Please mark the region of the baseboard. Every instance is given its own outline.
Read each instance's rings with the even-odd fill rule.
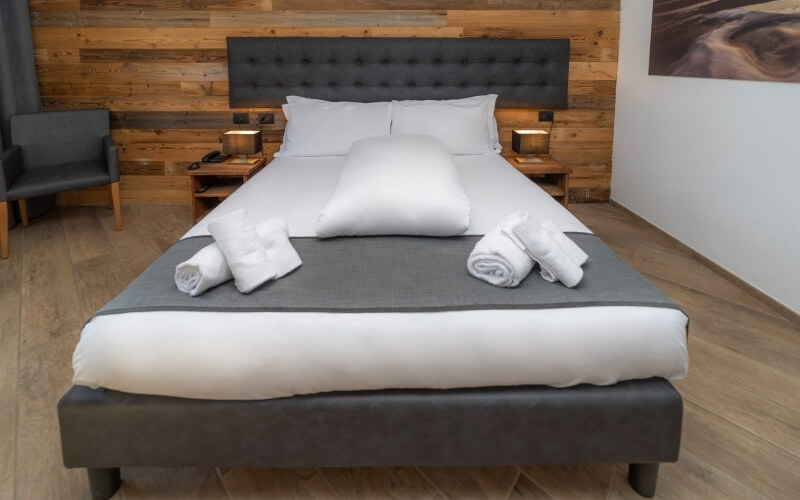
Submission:
[[[679,248],[735,285],[746,292],[754,296],[770,308],[794,324],[800,326],[800,313],[796,312],[739,277],[727,269],[672,236],[613,199],[608,202],[613,206],[623,211],[633,218],[651,228],[670,240]]]

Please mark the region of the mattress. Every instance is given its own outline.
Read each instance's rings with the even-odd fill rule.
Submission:
[[[175,311],[136,312],[94,317],[85,325],[73,359],[75,384],[138,393],[209,399],[262,399],[328,391],[394,388],[441,388],[540,384],[562,387],[585,383],[605,385],[624,380],[654,377],[683,378],[687,372],[686,315],[675,309],[633,306],[603,306],[561,309],[354,313],[308,312],[209,312]],[[207,235],[206,222],[231,211],[246,207],[254,221],[273,215],[285,218],[293,237],[313,236],[317,217],[333,191],[344,157],[276,159],[183,236]],[[455,156],[462,183],[472,205],[472,222],[467,234],[483,235],[509,212],[527,211],[534,221],[552,219],[566,232],[590,232],[575,217],[497,155]]]

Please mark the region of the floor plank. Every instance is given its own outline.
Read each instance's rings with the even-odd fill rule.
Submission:
[[[615,472],[615,464],[598,464],[596,465],[541,466],[521,468],[522,473],[544,490],[552,499],[571,499],[575,498],[590,499],[605,499]]]
[[[569,209],[631,264],[685,308],[691,317],[689,378],[674,383],[685,399],[684,429],[680,461],[661,465],[656,498],[791,498],[800,488],[800,329],[684,252],[665,237],[613,206],[572,205]],[[0,498],[87,498],[88,491],[84,472],[64,469],[61,463],[55,405],[71,380],[71,355],[83,321],[144,269],[192,225],[188,206],[123,206],[124,231],[116,232],[112,211],[105,208],[58,208],[10,232],[11,258],[0,262],[0,481]],[[481,469],[393,468],[363,469],[232,469],[222,475],[215,469],[123,469],[123,486],[116,499],[169,498],[552,498],[638,498],[628,484],[625,464],[599,466],[525,467],[522,475],[514,468]]]
[[[116,231],[113,213],[101,211],[99,215],[106,236],[113,246],[123,266],[131,280],[137,276],[187,231],[191,226],[191,208],[181,206],[142,206],[137,205],[123,207],[123,231]]]
[[[689,401],[685,401],[685,419],[683,429],[683,435],[686,441],[685,448],[705,460],[716,464],[721,469],[753,489],[771,498],[795,498],[800,489],[800,458],[768,443],[759,436],[746,431],[725,419],[706,410]],[[762,457],[754,460],[753,457]]]
[[[110,254],[114,249],[106,236],[101,222],[97,215],[97,207],[59,207],[70,254],[72,263],[78,263],[98,257]]]
[[[158,500],[162,499],[179,500],[228,500],[228,495],[217,472],[214,468],[142,468],[132,467],[123,469],[122,474],[123,484],[117,496],[124,500]]]
[[[319,499],[338,498],[324,478],[316,469],[234,469],[223,476],[223,480],[232,498],[245,500],[250,499],[270,498],[291,499]]]
[[[78,303],[69,257],[69,250],[58,211],[54,210],[42,217],[38,218],[25,230],[22,273],[21,336],[21,351],[27,350],[56,339],[76,336],[84,318]]]
[[[551,496],[533,481],[525,475],[521,474],[517,482],[514,486],[508,498],[511,500],[527,499],[546,500],[552,500]]]
[[[22,230],[12,230],[9,243],[9,259],[0,262],[0,481],[7,482],[13,485],[13,478],[15,474],[18,376],[18,356],[21,327],[20,314],[21,302],[23,249]]]
[[[10,500],[14,498],[14,477],[10,477],[4,481],[0,481],[0,499],[5,500]]]
[[[109,297],[113,297],[119,293],[129,284],[130,280],[116,253],[102,255],[76,263],[72,266],[76,290],[80,299],[83,317],[88,318],[108,302]]]
[[[682,449],[679,462],[672,464],[662,464],[660,467],[655,500],[719,499],[732,500],[736,499],[759,500],[767,500],[765,496],[687,450]],[[628,484],[627,465],[618,465],[608,496],[608,500],[639,500],[643,499]]]
[[[427,467],[418,470],[429,479],[442,493],[451,498],[492,499],[503,500],[507,498],[509,493],[513,488],[519,476],[518,468],[512,467],[468,468],[437,468]]]
[[[374,498],[413,499],[417,500],[432,499],[437,494],[437,490],[414,468],[388,467],[378,468],[328,468],[320,470],[336,493],[342,498]]]
[[[752,392],[791,409],[800,410],[800,380],[771,367],[767,360],[761,361],[733,351],[717,344],[707,341],[704,337],[705,332],[697,332],[697,336],[690,333],[690,338],[688,343],[690,360],[689,374],[691,378],[694,367],[700,367],[712,373],[719,375],[725,382],[725,386],[713,388],[724,392],[730,384],[738,384]]]
[[[18,395],[19,403],[17,479],[16,491],[18,499],[87,498],[88,491],[85,473],[81,470],[64,468],[61,459],[60,442],[56,410],[57,401],[71,385],[71,353],[78,337],[76,332],[72,337],[60,338],[21,352],[19,377],[21,390]]]
[[[726,379],[704,368],[700,365],[694,365],[690,376],[675,384],[686,400],[690,401],[700,407],[733,423],[779,448],[800,457],[800,413],[770,400],[737,384],[728,383]],[[725,391],[720,391],[719,387],[725,387]]]

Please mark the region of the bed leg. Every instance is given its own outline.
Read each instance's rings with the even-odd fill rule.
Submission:
[[[630,463],[628,472],[629,482],[633,489],[640,495],[647,498],[652,498],[655,494],[658,473],[659,463],[636,463],[638,464]]]
[[[87,470],[92,500],[108,500],[114,495],[119,488],[121,484],[120,468],[88,468]]]

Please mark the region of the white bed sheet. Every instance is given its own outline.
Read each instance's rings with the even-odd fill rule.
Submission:
[[[345,156],[329,157],[287,157],[274,160],[188,231],[184,237],[208,235],[207,224],[214,219],[239,209],[247,209],[252,219],[256,221],[272,216],[279,216],[287,220],[291,237],[314,236],[318,217],[333,193]],[[533,222],[551,219],[564,231],[591,232],[564,208],[497,154],[453,156],[465,192],[471,201],[471,224],[466,234],[481,235],[486,233],[508,214],[517,211],[528,212]]]
[[[96,317],[85,325],[73,358],[74,384],[138,393],[210,399],[262,399],[326,391],[392,388],[441,388],[533,384],[561,387],[584,383],[607,385],[623,380],[661,376],[674,380],[687,375],[686,315],[674,309],[623,306],[535,310],[496,310],[406,313],[140,312]],[[313,236],[317,217],[333,190],[344,157],[321,158],[281,158],[272,162],[184,236],[207,234],[206,222],[237,209],[246,207],[254,220],[277,215],[287,220],[292,236]],[[468,234],[483,234],[510,212],[527,211],[534,220],[552,219],[565,231],[590,232],[576,218],[497,155],[455,157],[464,188],[472,203],[472,222]]]

